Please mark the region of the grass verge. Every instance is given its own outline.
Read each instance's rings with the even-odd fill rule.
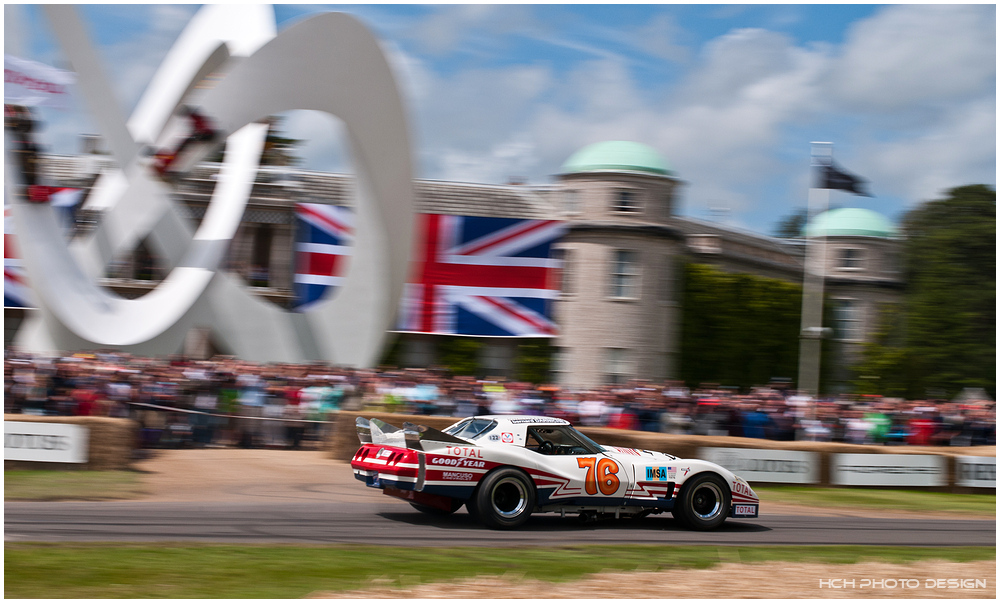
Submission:
[[[685,546],[578,546],[516,549],[343,546],[286,546],[74,544],[5,543],[5,597],[20,598],[298,598],[317,591],[346,591],[378,585],[394,587],[513,572],[526,578],[560,582],[605,570],[618,571],[708,568],[722,561],[748,563],[769,561],[849,563],[878,560],[897,564],[932,559],[961,562],[995,559],[996,547],[778,546],[746,547]]]
[[[973,515],[996,516],[996,494],[965,494],[915,491],[909,490],[883,490],[826,488],[791,486],[753,486],[754,491],[760,496],[762,504],[773,502],[832,508],[842,507],[889,510],[928,511],[960,513]]]
[[[144,493],[139,473],[128,471],[79,471],[12,470],[4,472],[4,501],[28,500],[35,501],[82,500],[109,500],[134,498]]]

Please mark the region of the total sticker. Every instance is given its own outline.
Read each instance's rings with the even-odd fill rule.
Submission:
[[[758,505],[734,505],[734,516],[739,517],[757,517],[758,513]]]

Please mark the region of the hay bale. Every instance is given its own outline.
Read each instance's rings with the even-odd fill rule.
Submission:
[[[78,425],[88,429],[88,459],[86,463],[60,463],[17,461],[5,461],[5,469],[64,470],[117,470],[130,468],[132,461],[133,451],[136,447],[139,426],[136,422],[128,419],[90,416],[75,417],[38,416],[14,414],[5,414],[4,421],[11,421],[49,423]]]

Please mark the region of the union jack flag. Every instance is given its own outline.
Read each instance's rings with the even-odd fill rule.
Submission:
[[[551,244],[565,233],[565,222],[550,220],[532,220],[423,214],[423,255],[416,274],[406,286],[399,324],[400,331],[491,336],[556,336],[557,328],[551,317],[551,301],[560,294],[557,276],[558,260],[550,258]]]
[[[10,206],[4,206],[4,307],[35,307],[34,294],[27,282],[27,275],[17,252],[16,240]]]
[[[347,208],[323,204],[301,203],[295,207],[297,225],[296,246],[296,267],[294,280],[295,310],[302,311],[321,300],[341,283],[353,242],[353,213]]]

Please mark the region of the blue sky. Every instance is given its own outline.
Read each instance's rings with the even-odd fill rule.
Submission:
[[[636,140],[660,150],[683,181],[679,212],[708,219],[711,207],[728,210],[714,218],[767,234],[782,217],[806,203],[810,140],[835,142],[835,157],[847,170],[869,179],[874,200],[834,192],[833,203],[870,208],[897,220],[906,210],[954,185],[996,182],[996,14],[994,5],[402,5],[276,5],[277,29],[317,11],[338,10],[356,15],[378,35],[395,69],[410,112],[418,177],[500,184],[515,176],[536,185],[552,182],[563,161],[583,145],[604,140]],[[84,5],[79,8],[114,80],[122,107],[130,110],[197,5]],[[350,170],[337,122],[325,115],[297,112],[287,117],[288,134],[305,139],[307,168],[336,171]],[[58,66],[66,65],[37,6],[5,6],[5,51]],[[47,126],[43,141],[55,152],[76,153],[79,133],[95,131],[81,103],[68,112],[44,111]]]

